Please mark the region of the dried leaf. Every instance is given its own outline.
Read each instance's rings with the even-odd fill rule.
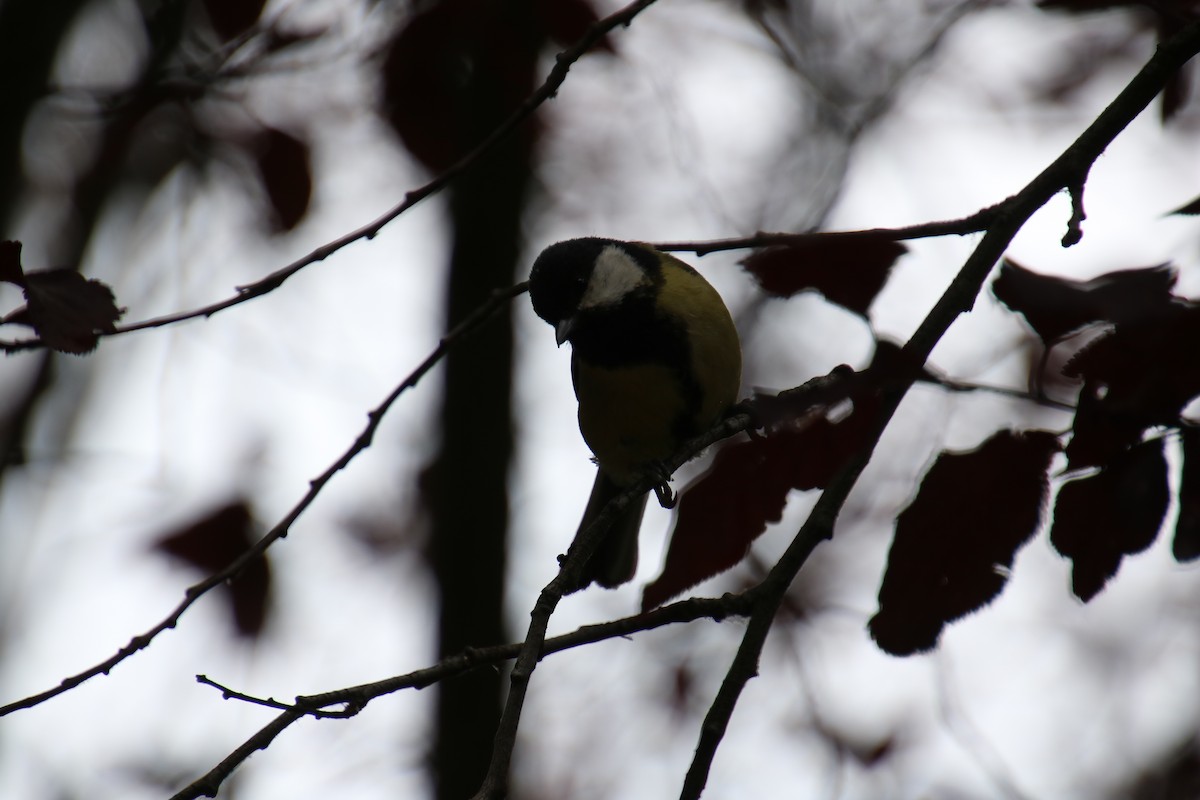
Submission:
[[[111,289],[101,281],[84,277],[74,270],[64,269],[24,272],[20,262],[20,242],[7,241],[0,244],[0,280],[18,285],[23,289],[27,304],[0,319],[0,324],[16,323],[32,327],[47,346],[64,353],[83,354],[96,348],[100,334],[112,331],[125,310],[117,307]]]
[[[1176,560],[1182,563],[1192,561],[1200,556],[1200,430],[1186,426],[1180,432],[1182,447],[1183,466],[1178,493],[1179,507],[1172,546],[1172,552]]]
[[[309,207],[312,191],[311,150],[306,142],[278,129],[268,127],[263,130],[255,149],[256,165],[273,212],[272,219],[277,230],[286,231],[294,229],[304,217]]]
[[[902,243],[868,234],[848,235],[827,235],[815,234],[798,240],[793,244],[771,247],[756,252],[742,261],[744,267],[767,293],[780,297],[789,297],[804,291],[817,291],[830,301],[865,317],[871,304],[884,286],[897,259],[908,250]]]
[[[20,286],[24,286],[24,277],[20,259],[21,250],[22,246],[20,242],[8,240],[0,243],[0,281],[11,283]]]
[[[1169,212],[1168,215],[1176,215],[1191,216],[1200,215],[1200,196],[1197,196],[1183,205]]]
[[[552,41],[562,46],[569,46],[581,39],[591,26],[599,21],[599,16],[592,3],[587,0],[535,0],[534,13],[538,23]],[[610,37],[606,34],[596,45],[597,49],[609,52],[613,51]]]
[[[1174,301],[1153,314],[1130,322],[1120,323],[1108,334],[1092,342],[1072,358],[1063,369],[1064,375],[1083,379],[1074,425],[1074,435],[1066,450],[1070,467],[1101,466],[1139,440],[1146,429],[1158,425],[1177,426],[1184,407],[1200,393],[1200,359],[1195,359],[1195,342],[1200,341],[1200,306]]]
[[[1048,495],[1050,462],[1060,448],[1056,435],[1047,431],[998,431],[975,450],[963,453],[942,452],[924,477],[915,498],[897,519],[896,532],[879,594],[879,609],[869,622],[870,633],[881,649],[893,655],[908,655],[934,648],[945,624],[981,608],[995,598],[1003,588],[1017,551],[1031,539],[1041,525]]]
[[[1005,258],[992,288],[995,297],[1010,309],[1022,315],[1047,346],[1051,346],[1065,336],[1090,324],[1102,322],[1121,323],[1150,317],[1169,304],[1177,276],[1175,270],[1168,264],[1110,272],[1086,281],[1079,281],[1039,274]]]
[[[203,515],[191,523],[164,535],[154,543],[154,549],[175,558],[207,575],[225,569],[253,544],[253,519],[251,510],[246,500],[238,499]],[[268,559],[263,555],[249,562],[240,574],[217,590],[224,593],[230,604],[231,618],[234,628],[241,637],[253,638],[261,634],[267,618],[271,579]]]
[[[1142,551],[1152,543],[1162,523],[1169,501],[1166,460],[1161,439],[1151,439],[1123,453],[1094,475],[1069,482],[1060,489],[1055,505],[1050,540],[1058,552],[1073,561],[1072,584],[1074,593],[1085,602],[1094,597],[1117,571],[1124,556]]]
[[[410,153],[430,170],[443,171],[475,146],[533,90],[534,70],[540,43],[520,15],[508,13],[508,5],[480,0],[442,0],[413,15],[404,29],[393,39],[381,64],[384,107],[388,121]],[[523,124],[515,134],[530,145],[539,131],[535,121]]]
[[[224,41],[231,40],[251,27],[257,22],[265,5],[265,0],[202,0],[213,28]]]
[[[681,492],[678,514],[662,572],[644,591],[642,609],[653,608],[706,579],[729,569],[743,559],[753,541],[765,531],[767,525],[780,520],[790,490],[824,487],[861,448],[875,424],[878,406],[869,396],[857,402],[851,414],[835,423],[824,415],[810,417],[794,427],[781,428],[764,437],[729,444],[719,450],[710,468]]]

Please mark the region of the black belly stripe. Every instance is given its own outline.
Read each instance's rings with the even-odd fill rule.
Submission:
[[[618,306],[579,314],[571,339],[574,356],[594,366],[605,368],[649,364],[656,364],[670,367],[677,380],[686,410],[672,423],[672,435],[682,440],[698,434],[696,419],[701,407],[701,389],[692,370],[692,355],[685,325],[655,314],[651,298],[643,296],[632,296]]]

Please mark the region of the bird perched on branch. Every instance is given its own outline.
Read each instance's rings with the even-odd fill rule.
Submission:
[[[589,526],[613,497],[648,473],[667,481],[661,464],[686,441],[713,426],[736,400],[741,374],[741,352],[738,334],[729,312],[716,290],[693,268],[677,258],[643,244],[591,237],[558,242],[546,248],[534,262],[528,286],[535,313],[555,328],[557,344],[569,341],[572,346],[572,372],[580,429],[598,464],[597,476],[577,534]],[[580,589],[594,582],[611,589],[632,579],[637,563],[637,538],[648,495],[644,495],[625,509],[585,567]]]

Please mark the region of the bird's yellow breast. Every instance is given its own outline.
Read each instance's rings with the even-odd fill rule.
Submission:
[[[580,430],[601,467],[618,484],[635,480],[640,467],[668,458],[678,446],[674,432],[680,417],[686,413],[687,407],[674,371],[662,365],[649,364],[610,368],[593,366],[584,362],[577,364],[575,376]]]
[[[664,283],[660,290],[658,302],[664,313],[684,322],[691,351],[690,368],[702,392],[701,403],[695,420],[701,430],[711,426],[736,400],[741,378],[741,351],[739,337],[733,320],[718,292],[697,273],[685,264],[668,256],[669,262],[663,268]]]
[[[741,355],[739,339],[731,316],[716,290],[688,266],[668,256],[664,260],[657,302],[659,314],[684,328],[688,356],[686,363],[670,364],[655,362],[608,366],[600,366],[578,357],[574,369],[581,432],[603,470],[618,483],[632,482],[649,464],[663,461],[673,454],[687,438],[707,430],[735,402],[740,383]]]

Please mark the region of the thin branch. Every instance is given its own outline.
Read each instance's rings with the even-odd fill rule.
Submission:
[[[529,635],[524,642],[468,650],[423,669],[381,681],[316,695],[298,697],[294,705],[285,706],[238,693],[205,678],[201,681],[249,702],[281,708],[285,713],[251,737],[212,770],[176,794],[173,800],[214,795],[220,785],[244,759],[266,746],[285,729],[303,716],[354,716],[374,698],[408,688],[422,688],[473,669],[524,655],[532,650]],[[585,626],[571,633],[545,640],[545,627],[541,628],[537,659],[547,654],[668,625],[708,618],[718,621],[730,616],[746,616],[752,608],[752,599],[746,592],[715,598],[692,598],[619,620]],[[651,488],[657,479],[648,475],[640,484],[632,487],[613,499],[593,524],[577,538],[561,561],[560,572],[543,593],[552,590],[560,600],[566,586],[576,586],[584,564],[598,546],[610,524],[626,505]],[[715,442],[755,427],[758,415],[754,409],[734,414],[684,445],[666,465],[671,472]],[[854,374],[840,368],[786,392],[792,409],[823,402],[836,387]],[[511,717],[513,735],[521,709],[510,700],[505,712]],[[346,708],[334,712],[322,711],[332,705],[342,705]],[[506,744],[509,758],[514,739]]]
[[[1001,208],[1002,204],[982,209],[961,219],[930,222],[894,228],[877,228],[858,230],[809,232],[805,233],[759,232],[749,237],[722,239],[705,242],[669,242],[652,244],[656,249],[673,252],[693,252],[699,256],[722,251],[778,246],[797,246],[820,241],[849,238],[906,241],[928,238],[968,235],[985,231]],[[200,317],[209,317],[221,311],[272,291],[291,275],[309,265],[326,258],[343,247],[361,238],[370,238],[405,209],[398,207],[372,223],[324,245],[306,256],[254,283],[237,288],[238,294],[202,308],[176,313],[118,327],[99,336],[108,337],[145,329],[161,327]],[[36,339],[0,341],[0,352],[11,353],[44,347],[42,340]]]
[[[516,657],[522,648],[522,642],[490,647],[469,649],[429,667],[380,681],[309,696],[298,697],[293,705],[274,705],[275,701],[263,701],[229,689],[205,678],[201,681],[212,685],[231,697],[262,705],[280,708],[284,712],[250,737],[211,770],[176,793],[170,800],[192,800],[216,795],[222,783],[255,752],[266,748],[287,728],[305,717],[347,718],[358,713],[373,699],[405,689],[420,689],[482,667],[498,664]],[[719,622],[729,617],[747,615],[752,607],[744,594],[726,594],[719,598],[692,598],[640,614],[612,621],[584,626],[570,633],[545,640],[543,656],[594,643],[624,637],[670,625],[709,619]],[[333,705],[341,705],[344,709],[333,712],[323,710]]]
[[[1023,401],[1061,411],[1075,412],[1077,408],[1074,404],[1054,399],[1028,390],[994,385],[955,380],[942,375],[926,372],[917,378],[918,382],[930,384],[955,393],[988,393]]]
[[[492,757],[483,783],[475,796],[475,800],[497,800],[507,795],[509,769],[524,703],[531,677],[543,653],[549,620],[562,597],[578,585],[584,566],[603,540],[616,517],[634,500],[661,485],[661,478],[653,474],[647,474],[608,503],[592,524],[578,535],[561,562],[559,573],[540,593],[531,613],[531,622],[510,676],[510,688],[496,733]],[[753,428],[756,416],[747,412],[732,415],[704,434],[688,442],[662,466],[669,475],[714,442]]]
[[[933,349],[959,315],[970,311],[990,272],[1020,228],[1059,191],[1078,186],[1106,147],[1149,105],[1176,71],[1200,50],[1200,22],[1196,22],[1159,47],[1156,53],[1118,96],[1060,156],[1021,191],[1001,204],[985,235],[941,297],[904,347],[904,364],[925,364]],[[873,433],[863,450],[845,467],[822,494],[805,524],[763,582],[749,591],[755,603],[743,640],[701,728],[697,749],[682,786],[680,800],[696,800],[705,787],[712,762],[744,686],[757,673],[759,657],[782,598],[812,551],[822,541],[832,537],[834,525],[841,509],[899,405],[917,376],[907,374],[898,384],[884,393],[884,402]]]
[[[368,413],[368,422],[357,438],[333,464],[309,483],[309,490],[281,521],[224,569],[187,588],[184,598],[171,613],[147,631],[134,637],[110,658],[60,682],[58,686],[0,707],[0,717],[18,710],[32,707],[61,694],[98,675],[105,674],[126,659],[149,646],[157,636],[176,625],[183,614],[201,597],[214,588],[237,576],[248,563],[261,555],[276,541],[286,536],[294,523],[313,502],[329,481],[358,455],[370,446],[376,431],[386,413],[403,392],[414,386],[457,342],[478,330],[488,319],[513,298],[526,290],[528,284],[522,283],[507,289],[496,290],[489,299],[443,337],[427,358],[415,369],[375,408]]]
[[[348,718],[357,714],[359,709],[355,707],[350,707],[337,711],[329,711],[318,709],[306,709],[294,704],[285,703],[271,698],[261,698],[235,690],[209,678],[202,674],[197,674],[196,679],[198,683],[212,687],[221,691],[223,700],[237,700],[250,704],[283,711],[303,711],[305,715],[310,715],[317,718]]]
[[[171,800],[180,800],[216,796],[223,781],[240,765],[256,752],[266,748],[285,730],[298,720],[306,716],[305,712],[298,710],[290,710],[282,713],[239,746],[209,772],[172,796]]]
[[[250,284],[236,287],[236,294],[223,300],[192,310],[171,314],[117,327],[102,335],[112,336],[169,325],[196,318],[208,318],[227,309],[272,292],[301,270],[328,257],[354,242],[372,239],[387,225],[420,202],[443,189],[499,143],[510,135],[544,103],[553,97],[564,82],[571,66],[610,32],[620,26],[627,25],[642,11],[657,0],[637,0],[593,24],[577,42],[556,56],[555,63],[543,83],[531,94],[477,146],[429,182],[406,193],[402,201],[373,221],[317,248],[308,254]],[[41,339],[0,342],[0,350],[8,353],[43,347]]]
[[[930,222],[895,228],[876,228],[859,230],[798,233],[772,232],[757,232],[753,236],[698,242],[676,242],[654,243],[653,247],[662,251],[681,252],[692,252],[699,256],[721,251],[790,245],[794,246],[832,239],[845,238],[878,239],[886,241],[903,241],[956,235],[961,236],[985,231],[1004,207],[1003,203],[982,209],[966,217],[952,220]]]
[[[211,795],[248,756],[266,747],[291,724],[307,716],[335,718],[353,717],[375,698],[409,688],[421,689],[457,675],[517,657],[525,643],[516,643],[484,648],[471,648],[431,666],[396,677],[316,695],[298,697],[291,705],[238,692],[200,675],[197,680],[220,690],[226,697],[277,709],[284,713],[237,748],[217,766],[180,791],[174,798],[194,798]],[[545,640],[542,656],[581,646],[670,625],[708,618],[719,621],[731,616],[750,616],[761,588],[718,598],[691,598],[641,614],[579,628],[573,632]],[[856,374],[840,367],[829,374],[812,379],[802,386],[782,392],[791,414],[811,406],[830,404],[845,391],[847,381],[856,380]],[[770,406],[759,408],[760,403],[750,403],[751,411],[729,417],[702,436],[685,445],[676,460],[681,463],[717,441],[757,425],[757,417],[770,415]],[[562,559],[566,585],[573,585],[575,571],[595,549],[604,528],[603,519],[579,539]],[[934,382],[953,391],[1009,391],[941,380]],[[627,491],[627,497],[615,499],[612,515],[639,493],[639,487]],[[1014,391],[1014,396],[1032,400],[1037,399]],[[329,711],[329,706],[342,706],[337,711]]]

